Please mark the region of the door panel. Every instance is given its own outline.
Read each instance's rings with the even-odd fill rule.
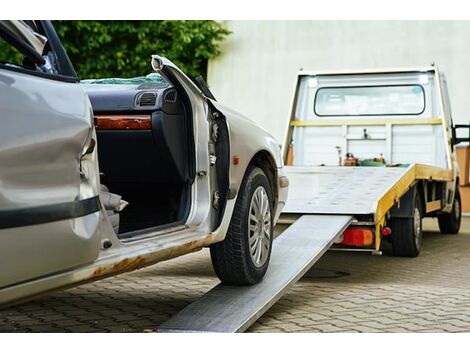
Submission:
[[[82,156],[89,147],[90,142],[94,136],[90,102],[79,84],[62,82],[12,71],[0,69],[0,243],[0,259],[2,266],[0,273],[0,287],[42,276],[93,261],[98,256],[99,246],[98,228],[100,203],[97,197],[99,184],[96,156],[89,156],[81,163]]]

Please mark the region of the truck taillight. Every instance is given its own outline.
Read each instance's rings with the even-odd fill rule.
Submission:
[[[352,227],[348,227],[343,234],[343,239],[341,243],[343,245],[354,246],[358,247],[369,246],[374,243],[374,233],[372,229],[368,228]]]
[[[99,130],[150,130],[152,126],[151,115],[95,115],[94,120],[96,129]]]

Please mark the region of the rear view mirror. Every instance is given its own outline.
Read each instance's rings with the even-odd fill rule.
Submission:
[[[452,144],[455,145],[460,144],[458,143],[465,142],[470,143],[470,124],[466,125],[462,124],[452,125]],[[467,129],[466,137],[458,137],[457,134],[457,130],[459,129]]]

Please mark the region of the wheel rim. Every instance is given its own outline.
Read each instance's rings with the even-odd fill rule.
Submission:
[[[421,244],[421,217],[420,212],[418,208],[415,208],[414,211],[413,218],[414,232],[415,238],[415,242],[417,249],[419,249]]]
[[[460,202],[458,198],[456,196],[454,203],[454,217],[456,221],[459,221],[461,213],[460,210]]]
[[[264,187],[260,186],[255,190],[252,196],[250,204],[248,227],[250,254],[253,263],[256,267],[260,267],[264,265],[268,258],[271,245],[271,238],[272,234],[271,227],[271,208],[269,202],[269,198]]]

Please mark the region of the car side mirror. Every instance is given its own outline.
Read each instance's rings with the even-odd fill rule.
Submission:
[[[452,126],[452,145],[456,145],[462,142],[465,142],[470,143],[470,124],[467,125],[463,124],[457,124]],[[457,130],[459,129],[467,129],[468,131],[467,130],[468,133],[466,137],[457,137]]]

